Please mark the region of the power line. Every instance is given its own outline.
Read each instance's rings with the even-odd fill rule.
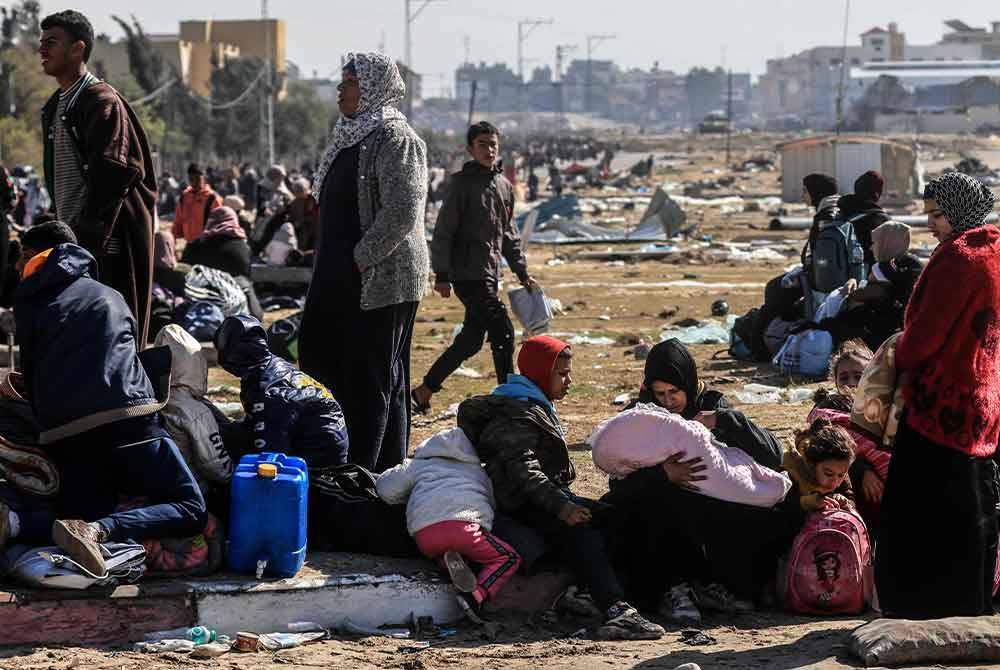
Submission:
[[[140,106],[148,103],[160,97],[165,93],[173,86],[178,83],[176,79],[172,78],[147,95],[134,101],[130,101],[129,104],[134,107]]]

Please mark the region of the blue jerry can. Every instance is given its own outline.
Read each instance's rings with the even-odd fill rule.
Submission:
[[[228,567],[235,572],[285,578],[294,576],[303,566],[307,549],[308,475],[307,466],[303,459],[275,453],[248,454],[241,459],[233,476],[231,487],[231,506],[228,545]]]

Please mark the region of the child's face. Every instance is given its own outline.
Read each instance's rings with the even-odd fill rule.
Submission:
[[[565,398],[572,383],[572,358],[558,358],[554,367],[550,374],[548,394],[549,400],[556,401],[561,400]]]
[[[815,465],[816,481],[821,493],[828,494],[834,492],[843,482],[847,476],[850,465],[850,461],[824,461]]]
[[[845,359],[837,365],[836,374],[836,384],[838,392],[845,395],[852,395],[859,385],[864,369],[862,363],[853,359]]]
[[[500,144],[499,137],[495,134],[482,134],[475,137],[472,143],[468,148],[469,153],[475,161],[484,167],[489,168],[493,167],[499,154]]]

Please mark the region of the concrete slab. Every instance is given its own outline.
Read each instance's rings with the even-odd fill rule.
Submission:
[[[292,284],[310,284],[312,276],[312,268],[308,267],[284,267],[255,264],[251,268],[251,280],[255,283]]]
[[[141,584],[84,591],[27,590],[8,584],[0,587],[0,646],[71,644],[108,644],[135,641],[152,632],[204,624],[230,636],[239,631],[264,632],[284,631],[290,622],[309,621],[333,628],[349,622],[366,630],[388,624],[402,624],[414,616],[432,616],[437,623],[459,620],[460,616],[452,587],[429,562],[360,555],[316,552],[310,555],[305,567],[293,579],[258,581],[251,576],[224,574],[202,579],[144,580]],[[515,577],[496,606],[505,610],[532,611],[549,608],[568,581],[564,576],[542,575],[529,578]]]

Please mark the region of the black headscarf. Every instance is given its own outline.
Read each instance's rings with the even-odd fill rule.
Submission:
[[[824,198],[834,195],[838,193],[838,185],[835,178],[824,174],[814,173],[807,176],[803,179],[803,184],[806,190],[810,195],[813,207],[818,207]]]
[[[652,384],[657,381],[669,383],[684,391],[687,397],[687,404],[681,415],[687,419],[692,419],[699,412],[698,399],[700,388],[695,361],[684,345],[678,339],[669,339],[655,345],[650,351],[645,363],[644,374],[644,390],[640,395],[640,402],[656,402],[652,390]]]

